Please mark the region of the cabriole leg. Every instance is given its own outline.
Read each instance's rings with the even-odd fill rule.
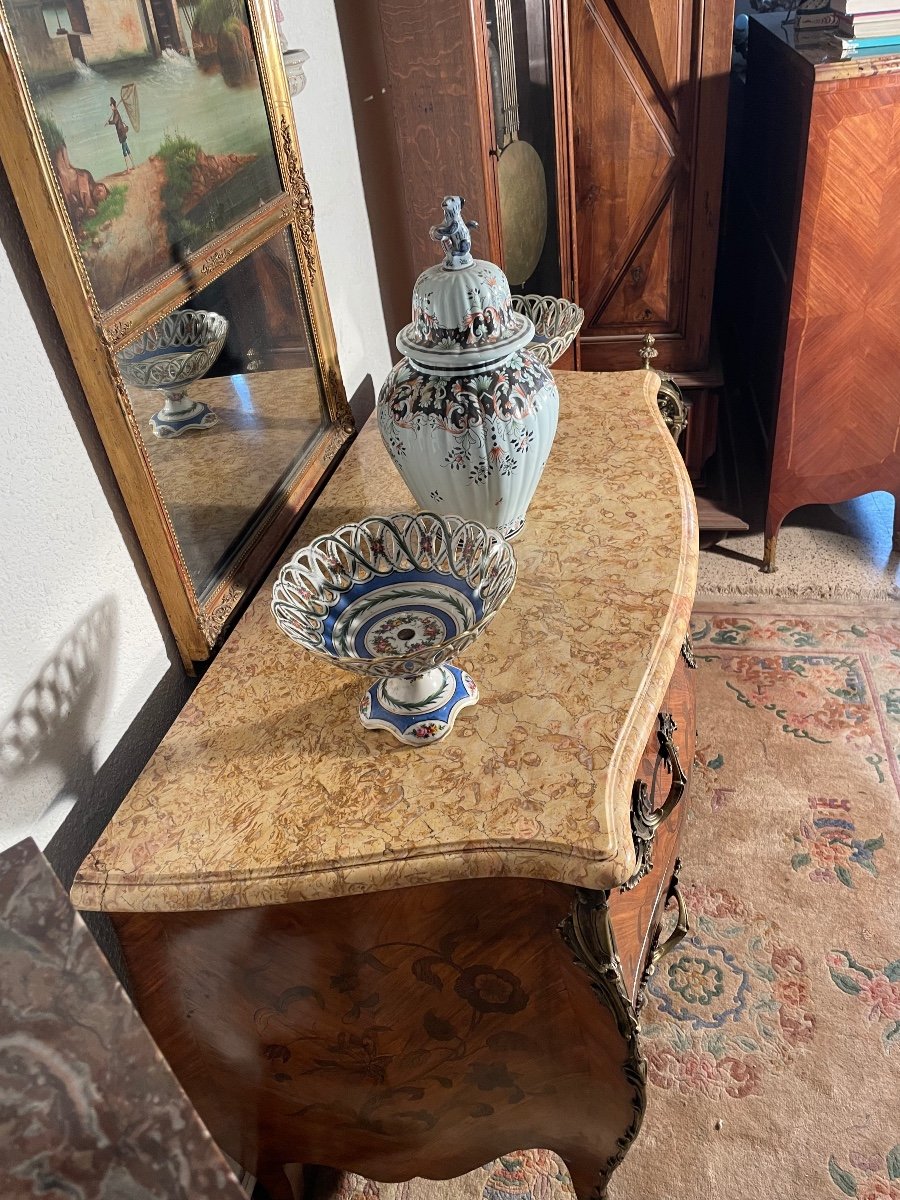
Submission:
[[[587,1200],[591,1196],[604,1200],[611,1175],[624,1158],[640,1129],[646,1105],[646,1063],[639,1046],[639,1022],[624,981],[610,918],[607,893],[578,888],[570,914],[560,926],[560,934],[572,953],[575,961],[589,975],[592,990],[603,1005],[611,1012],[625,1047],[625,1057],[622,1072],[631,1092],[631,1121],[619,1136],[615,1153],[608,1157],[590,1186],[587,1176],[588,1166],[575,1161],[567,1161],[578,1200]]]

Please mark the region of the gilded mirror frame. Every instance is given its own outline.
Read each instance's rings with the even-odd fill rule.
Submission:
[[[354,434],[354,423],[341,378],[334,332],[316,239],[312,201],[299,150],[295,122],[270,0],[246,0],[256,63],[282,187],[280,193],[130,297],[102,311],[90,281],[43,135],[17,47],[5,0],[0,0],[0,155],[44,281],[102,441],[142,547],[185,665],[207,659],[237,606],[271,568],[272,559],[342,445]],[[283,230],[290,233],[295,247],[314,360],[327,419],[318,437],[265,509],[258,510],[251,528],[222,573],[200,598],[191,578],[114,356],[122,347]]]

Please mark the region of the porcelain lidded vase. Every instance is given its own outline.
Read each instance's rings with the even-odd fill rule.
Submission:
[[[551,449],[557,426],[559,395],[551,373],[527,347],[535,332],[530,317],[513,309],[508,281],[497,265],[472,258],[470,231],[476,224],[462,220],[463,198],[448,195],[443,201],[444,222],[430,231],[432,239],[442,243],[445,261],[426,270],[414,284],[412,322],[397,335],[396,344],[404,356],[385,380],[377,404],[379,427],[389,454],[421,508],[478,521],[510,538],[520,531]]]

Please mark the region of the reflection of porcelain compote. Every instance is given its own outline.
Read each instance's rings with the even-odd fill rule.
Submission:
[[[314,540],[283,566],[273,590],[272,610],[280,629],[306,649],[351,672],[377,678],[359,704],[359,718],[366,728],[385,729],[409,745],[429,744],[449,734],[459,710],[478,701],[478,691],[471,677],[448,661],[475,640],[511,594],[517,568],[511,546],[495,531],[459,517],[421,513],[369,518]]]
[[[219,419],[206,403],[191,401],[186,394],[186,385],[202,377],[212,366],[222,349],[228,330],[228,320],[215,312],[179,310],[163,318],[133,343],[123,349],[117,357],[122,374],[128,383],[146,389],[160,389],[165,395],[165,407],[150,418],[151,429],[159,437],[175,437],[190,429],[204,429],[216,424]]]

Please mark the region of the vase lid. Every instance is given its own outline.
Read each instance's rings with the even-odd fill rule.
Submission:
[[[444,248],[444,261],[423,271],[413,289],[412,322],[401,330],[396,339],[397,348],[415,363],[444,371],[456,372],[500,361],[529,343],[534,335],[534,325],[528,316],[513,309],[507,277],[496,264],[472,257],[470,230],[478,227],[476,222],[463,220],[461,213],[465,202],[460,196],[445,196],[442,202],[444,223],[430,228],[430,237]]]

